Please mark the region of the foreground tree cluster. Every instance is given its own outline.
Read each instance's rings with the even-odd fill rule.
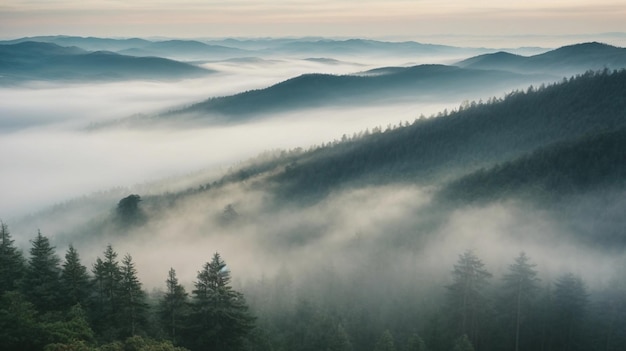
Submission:
[[[242,350],[256,319],[249,312],[244,296],[230,287],[230,271],[218,252],[203,266],[190,297],[178,282],[174,268],[169,271],[166,282],[166,291],[161,297],[150,299],[142,288],[132,256],[127,254],[119,261],[117,252],[109,244],[90,270],[82,264],[77,250],[70,245],[62,263],[48,238],[40,233],[32,240],[28,259],[16,248],[6,225],[2,223],[0,236],[0,350],[41,350],[52,351],[71,350],[90,351],[143,350]]]
[[[118,254],[109,244],[90,270],[84,266],[76,249],[70,245],[62,262],[47,238],[40,233],[32,240],[28,257],[15,247],[7,226],[2,222],[0,236],[0,350],[86,350],[256,350],[348,351],[353,350],[398,351],[540,350],[553,351],[599,350],[608,351],[621,350],[626,341],[626,279],[615,281],[611,287],[592,293],[580,277],[570,273],[563,274],[548,282],[539,278],[539,272],[529,256],[521,252],[498,278],[494,278],[480,258],[472,251],[463,252],[452,268],[449,282],[438,297],[430,297],[425,306],[416,302],[422,295],[399,299],[390,294],[382,300],[374,298],[377,304],[365,304],[352,285],[350,292],[341,298],[339,277],[331,271],[322,272],[326,278],[315,281],[322,292],[316,299],[304,293],[296,296],[286,293],[294,283],[287,273],[281,271],[271,284],[262,279],[255,288],[251,287],[253,316],[243,295],[231,287],[229,268],[218,253],[202,266],[190,294],[179,282],[174,269],[167,272],[163,293],[151,297],[143,290],[131,254],[118,259]],[[364,295],[377,295],[372,288],[358,287]],[[388,286],[389,291],[404,289],[399,286]]]

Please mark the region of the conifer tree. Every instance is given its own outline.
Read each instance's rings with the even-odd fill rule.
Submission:
[[[192,323],[189,328],[192,349],[211,349],[229,351],[240,350],[246,337],[254,327],[254,318],[250,313],[243,294],[232,289],[230,285],[230,272],[225,263],[221,258],[219,253],[215,253],[211,262],[207,262],[198,273],[193,292],[193,312],[190,319]]]
[[[79,304],[86,307],[91,290],[90,278],[87,272],[87,268],[81,264],[79,255],[73,245],[70,245],[65,256],[65,261],[62,266],[61,277],[61,282],[63,287],[65,306],[67,307]]]
[[[116,320],[116,312],[119,305],[119,296],[121,277],[121,271],[117,258],[117,254],[113,249],[111,245],[108,245],[104,252],[104,259],[97,258],[92,270],[93,275],[92,316],[92,320],[94,324],[94,331],[106,340],[109,340],[115,337],[119,329]]]
[[[39,230],[37,236],[32,242],[26,273],[22,285],[24,294],[33,304],[38,311],[42,312],[46,312],[59,309],[61,297],[60,266],[60,258],[55,254],[55,249],[50,243],[48,238],[43,236]]]
[[[484,267],[483,262],[471,251],[467,251],[460,255],[456,265],[454,265],[453,276],[453,283],[448,286],[448,307],[450,308],[449,315],[455,325],[456,335],[460,336],[467,335],[472,343],[476,343],[479,335],[481,315],[483,314],[486,306],[485,288],[491,275]]]
[[[122,261],[119,289],[119,305],[117,313],[119,317],[119,321],[122,327],[122,333],[126,336],[135,336],[139,327],[145,323],[147,310],[146,296],[141,287],[142,286],[137,276],[137,271],[130,255],[126,254]]]
[[[407,344],[407,348],[405,348],[409,351],[426,351],[426,346],[423,340],[417,333],[413,333],[409,338]]]
[[[374,351],[394,351],[396,350],[393,336],[389,330],[385,330],[379,338],[374,348]]]
[[[179,336],[179,331],[183,319],[188,313],[187,305],[188,295],[183,286],[179,284],[175,271],[172,267],[168,273],[168,277],[166,281],[166,292],[160,302],[160,319],[166,333],[173,342],[176,343]]]
[[[530,263],[530,258],[523,252],[515,259],[515,263],[509,266],[509,272],[503,276],[504,284],[504,306],[507,306],[504,314],[512,319],[514,327],[514,351],[520,350],[520,327],[524,322],[533,301],[538,290],[537,284],[539,280],[537,277],[537,272],[534,268],[536,265]]]
[[[554,297],[556,317],[556,340],[558,344],[563,346],[562,349],[568,351],[585,350],[586,334],[585,322],[587,317],[588,297],[586,287],[582,279],[572,273],[568,273],[561,276],[557,281],[555,285]]]
[[[0,221],[0,295],[6,291],[11,291],[17,289],[19,286],[19,281],[23,276],[26,268],[24,259],[22,253],[15,246],[10,233],[8,227],[4,222]]]

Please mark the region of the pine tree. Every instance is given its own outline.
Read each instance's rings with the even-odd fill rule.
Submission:
[[[254,319],[248,310],[243,294],[233,290],[230,285],[230,272],[218,253],[215,253],[211,262],[205,263],[202,270],[198,272],[197,279],[194,285],[192,306],[194,311],[190,319],[193,324],[189,327],[192,349],[211,349],[229,351],[242,349],[244,339],[254,327]]]
[[[63,288],[64,294],[63,298],[65,302],[66,307],[72,306],[79,304],[86,307],[91,290],[90,278],[87,272],[87,268],[81,264],[79,255],[73,245],[70,245],[65,256],[65,261],[62,266],[61,277],[61,281]]]
[[[188,295],[183,286],[179,284],[175,271],[172,267],[168,273],[168,277],[166,281],[166,292],[160,302],[160,316],[161,322],[165,329],[166,333],[173,342],[176,343],[183,318],[188,314],[187,305]]]
[[[32,242],[32,246],[30,250],[30,256],[26,272],[22,286],[24,294],[40,312],[46,312],[59,309],[60,305],[62,288],[60,280],[60,260],[55,252],[55,248],[51,246],[48,238],[43,236],[39,230],[37,236]]]
[[[456,325],[455,329],[458,336],[467,335],[472,343],[476,343],[479,335],[481,315],[485,309],[486,301],[484,290],[491,275],[485,268],[481,260],[471,251],[467,251],[459,256],[458,262],[454,265],[453,276],[453,283],[448,286],[448,299],[450,311],[450,316]]]
[[[5,292],[14,290],[18,288],[20,280],[23,276],[26,270],[25,263],[22,253],[14,246],[14,242],[11,237],[8,227],[4,222],[0,221],[0,295]]]
[[[119,289],[119,305],[117,313],[122,329],[123,336],[135,336],[139,327],[145,323],[147,310],[146,297],[145,293],[142,289],[132,257],[127,253],[122,261]]]
[[[520,350],[520,329],[535,298],[538,288],[537,284],[539,280],[537,277],[537,272],[534,268],[536,265],[530,263],[527,255],[523,252],[515,259],[515,263],[509,266],[509,272],[503,277],[504,283],[504,306],[508,307],[505,311],[505,316],[509,316],[513,321],[514,329],[514,339],[515,351]]]

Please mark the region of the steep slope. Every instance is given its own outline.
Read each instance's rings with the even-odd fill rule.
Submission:
[[[306,151],[296,150],[254,160],[234,168],[219,178],[207,173],[175,181],[172,186],[144,187],[136,191],[142,196],[141,209],[146,221],[137,228],[122,228],[111,215],[118,199],[106,199],[110,206],[103,209],[100,195],[92,207],[85,204],[86,199],[28,219],[22,227],[36,225],[60,230],[59,235],[69,242],[92,240],[109,240],[117,235],[148,235],[167,227],[169,237],[182,231],[205,238],[210,233],[230,233],[229,240],[237,240],[240,230],[246,231],[249,239],[263,242],[267,250],[313,247],[330,235],[349,237],[357,233],[367,233],[373,242],[424,245],[429,235],[455,233],[459,227],[448,228],[449,222],[458,223],[457,214],[492,216],[505,216],[496,220],[508,223],[501,230],[518,234],[526,229],[525,221],[549,222],[552,232],[593,241],[598,237],[598,244],[623,248],[626,241],[623,235],[623,212],[626,207],[623,163],[626,117],[626,71],[585,74],[565,82],[534,90],[510,94],[503,100],[473,105],[451,114],[417,121],[411,125],[363,133],[357,137]],[[491,199],[528,201],[528,206],[495,206],[495,212],[480,212],[483,205],[489,208]],[[438,199],[458,197],[459,202],[433,201]],[[90,216],[76,216],[86,208],[90,208]],[[537,188],[548,188],[547,194],[532,192]],[[477,204],[478,212],[466,203]],[[565,195],[554,197],[550,191]]]
[[[457,63],[459,67],[490,70],[497,69],[523,73],[548,73],[566,75],[571,75],[589,70],[614,69],[626,68],[626,49],[595,42],[566,46],[544,53],[527,57],[500,52],[473,57]]]
[[[62,47],[52,43],[24,42],[10,45],[0,45],[0,83],[12,83],[30,80],[109,80],[132,79],[178,79],[206,75],[212,71],[195,66],[162,58],[150,57],[142,58],[132,57],[104,51],[90,52],[74,47]]]
[[[600,188],[626,188],[626,136],[626,128],[614,130],[554,144],[540,149],[516,159],[472,173],[450,183],[441,190],[439,197],[448,201],[461,202],[487,202],[511,197],[542,198],[557,198],[579,192],[591,191]]]
[[[307,196],[318,198],[340,185],[358,180],[365,183],[372,182],[404,181],[432,184],[507,160],[551,143],[626,126],[626,70],[617,73],[587,74],[567,82],[530,92],[511,94],[504,101],[477,106],[439,118],[418,121],[410,126],[372,135],[336,146],[319,150],[301,157],[283,173],[275,176],[279,190],[284,196],[296,198]]]

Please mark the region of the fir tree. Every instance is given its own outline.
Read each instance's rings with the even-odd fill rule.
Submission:
[[[160,302],[160,319],[166,333],[173,342],[176,343],[183,318],[188,314],[187,304],[188,296],[183,286],[179,284],[175,271],[172,267],[168,273],[168,277],[166,281],[166,292]]]
[[[73,306],[77,304],[86,305],[89,296],[91,292],[90,278],[87,272],[87,268],[81,264],[79,255],[73,245],[70,245],[65,256],[65,261],[62,266],[61,277],[61,281],[63,288],[64,294],[63,298],[65,302],[65,306]]]
[[[476,343],[479,335],[481,315],[485,311],[486,299],[484,294],[484,290],[491,275],[485,268],[481,260],[471,251],[467,251],[459,256],[458,262],[454,265],[453,276],[453,283],[448,286],[448,299],[450,311],[450,317],[455,325],[456,334],[460,336],[466,334],[473,343]]]
[[[374,346],[374,351],[395,351],[395,344],[393,336],[389,330],[385,330],[380,337],[376,343],[375,348]]]
[[[50,243],[48,238],[43,236],[39,230],[37,236],[32,242],[26,274],[22,286],[24,294],[34,305],[37,310],[41,312],[45,312],[59,309],[61,298],[60,265],[59,267],[60,259],[56,254],[55,249]]]
[[[0,295],[5,292],[18,289],[20,280],[23,276],[26,268],[24,259],[22,253],[15,246],[10,233],[8,227],[4,222],[0,221]]]
[[[108,245],[104,252],[104,260],[98,257],[92,269],[93,277],[92,314],[91,318],[94,324],[94,331],[106,340],[114,339],[119,329],[116,320],[116,312],[119,305],[119,296],[121,277],[121,272],[117,258],[117,254],[113,249],[111,245]]]
[[[514,351],[520,350],[520,327],[524,322],[538,289],[537,282],[538,284],[537,272],[534,268],[536,265],[530,263],[528,256],[523,252],[515,259],[515,263],[509,266],[509,272],[503,276],[504,284],[504,306],[508,307],[505,311],[505,315],[512,319],[514,327]]]
[[[141,283],[138,278],[135,266],[131,256],[127,253],[122,261],[119,289],[119,305],[117,313],[119,314],[119,320],[125,336],[135,336],[139,327],[145,323],[147,310],[146,297],[144,292],[141,287]]]
[[[192,346],[191,349],[211,349],[229,351],[240,350],[246,337],[254,327],[254,318],[250,313],[243,294],[233,290],[230,284],[230,272],[218,253],[215,253],[211,262],[207,262],[198,273],[193,292],[193,312],[190,319],[192,323],[189,329]]]

